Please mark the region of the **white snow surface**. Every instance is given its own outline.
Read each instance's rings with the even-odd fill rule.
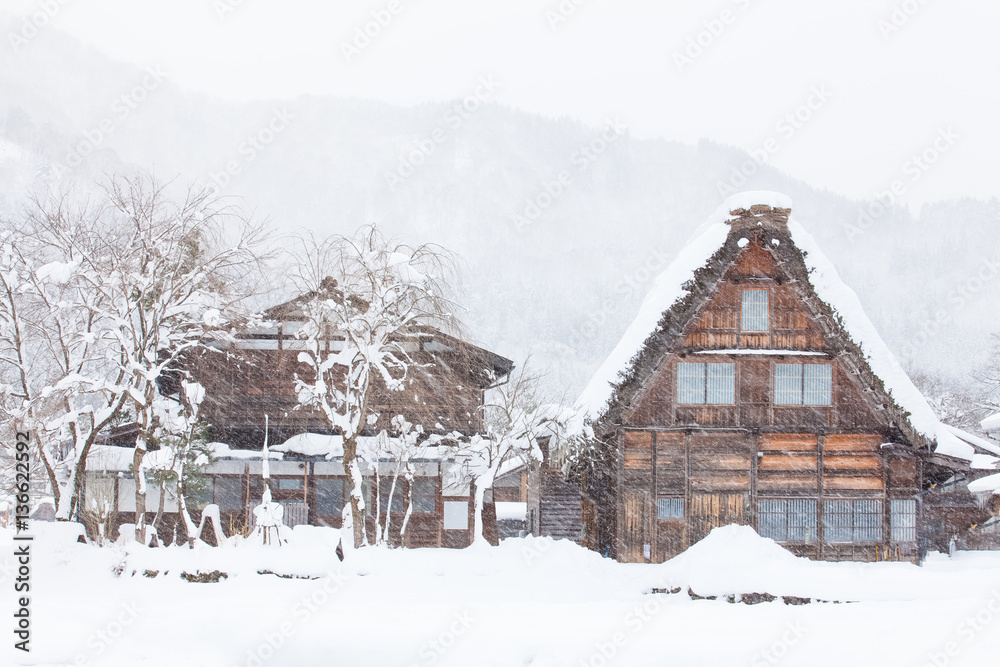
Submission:
[[[1000,496],[1000,474],[996,474],[984,477],[969,483],[968,486],[969,491],[974,492],[989,492],[991,491]]]
[[[325,456],[329,458],[338,458],[343,457],[344,437],[339,435],[326,435],[311,433],[303,433],[291,437],[278,445],[271,447],[272,451],[279,452],[296,453],[308,456]]]
[[[842,281],[833,265],[813,238],[794,217],[789,216],[788,228],[794,243],[803,252],[811,283],[819,297],[838,313],[848,334],[861,350],[872,370],[882,381],[898,405],[910,414],[909,420],[915,430],[936,444],[936,453],[971,461],[976,450],[941,423],[923,396],[906,374],[867,316],[856,293]],[[732,218],[730,211],[758,204],[767,204],[773,207],[792,208],[792,201],[787,196],[771,192],[746,192],[733,195],[700,227],[694,238],[654,282],[637,315],[618,344],[591,380],[576,403],[577,407],[588,420],[598,419],[613,395],[613,385],[655,329],[664,313],[688,293],[683,287],[726,241],[730,228],[726,221]]]
[[[986,439],[979,437],[947,424],[943,424],[944,428],[950,433],[969,444],[973,445],[993,454],[1000,456],[1000,443],[992,442]]]
[[[238,666],[404,665],[530,667],[577,667],[581,665],[806,665],[818,667],[864,664],[891,666],[935,664],[930,658],[954,643],[948,667],[994,664],[1000,649],[1000,552],[983,552],[929,557],[923,568],[907,563],[823,563],[798,558],[746,527],[724,526],[673,560],[660,565],[619,564],[564,540],[532,538],[506,540],[499,546],[456,550],[367,548],[349,553],[342,564],[333,552],[340,538],[336,529],[298,526],[288,532],[289,543],[269,550],[245,541],[241,545],[149,548],[132,542],[105,549],[76,542],[80,525],[32,523],[32,652],[29,657],[4,646],[3,664],[84,665],[143,667],[174,665]],[[844,602],[789,606],[779,600],[753,605],[690,599],[688,589],[702,596],[765,593]],[[14,568],[12,529],[0,529],[0,558],[6,571]],[[217,583],[188,583],[180,574],[218,571],[229,575]],[[964,622],[979,615],[980,632],[962,632]],[[4,614],[12,614],[12,596],[3,596]],[[682,589],[676,594],[651,594],[653,588]]]
[[[995,431],[1000,431],[1000,412],[999,412],[982,420],[981,427],[984,431],[990,432]]]

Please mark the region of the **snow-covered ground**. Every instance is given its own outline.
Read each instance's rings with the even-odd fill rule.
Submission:
[[[742,526],[719,529],[685,553],[662,565],[619,564],[565,541],[536,538],[505,540],[499,547],[403,550],[369,549],[351,553],[343,564],[333,553],[339,536],[335,530],[302,526],[291,532],[289,544],[279,548],[99,548],[71,542],[70,525],[35,524],[32,567],[32,653],[12,651],[11,591],[15,568],[11,531],[0,532],[6,645],[3,654],[18,665],[209,665],[213,666],[474,665],[590,666],[617,665],[995,665],[1000,654],[1000,552],[960,553],[954,558],[934,555],[921,567],[900,563],[817,563],[797,558]],[[190,583],[179,575],[217,570],[229,575],[217,583]],[[749,604],[727,601],[726,595],[777,595],[774,601]],[[786,604],[781,595],[813,599],[808,605]],[[719,595],[717,600],[693,600],[688,589],[701,596]],[[655,587],[680,593],[652,593]]]

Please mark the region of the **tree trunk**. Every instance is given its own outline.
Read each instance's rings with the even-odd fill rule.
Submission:
[[[146,451],[144,444],[141,448],[138,443],[134,449],[133,466],[133,476],[136,487],[135,494],[135,540],[141,544],[145,544],[145,512],[146,504],[145,479],[142,470],[142,464]]]
[[[485,473],[477,477],[474,482],[475,492],[475,497],[474,532],[473,543],[489,544],[485,534],[484,524],[482,516],[485,495],[485,491],[491,488],[500,466],[500,458],[498,458],[496,463],[490,466]]]
[[[350,495],[350,501],[352,516],[355,548],[368,545],[364,514],[365,507],[362,489],[362,476],[357,461],[357,442],[356,435],[345,439],[343,462],[346,474],[351,481],[352,487]]]

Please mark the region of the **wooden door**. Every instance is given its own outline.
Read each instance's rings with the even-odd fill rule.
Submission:
[[[630,491],[625,493],[624,504],[624,522],[622,562],[640,563],[647,562],[647,558],[644,547],[650,544],[649,513],[648,493]]]
[[[746,525],[747,521],[746,513],[747,495],[739,493],[719,493],[713,494],[701,493],[691,495],[691,506],[688,516],[688,542],[689,546],[701,540],[714,528],[734,523]]]

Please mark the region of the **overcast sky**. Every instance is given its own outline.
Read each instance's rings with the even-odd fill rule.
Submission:
[[[643,2],[636,0],[384,0],[351,2],[340,0],[3,0],[0,6],[15,13],[39,12],[44,4],[63,3],[52,24],[112,57],[140,65],[159,64],[179,86],[234,100],[298,96],[305,93],[365,97],[406,105],[473,94],[480,77],[492,77],[500,86],[495,98],[502,104],[554,116],[568,115],[596,125],[613,116],[627,123],[633,135],[694,142],[703,137],[755,151],[772,164],[812,184],[855,197],[868,197],[900,179],[907,184],[902,198],[913,205],[940,198],[1000,196],[994,157],[1000,141],[998,74],[1000,70],[1000,4],[994,0],[746,0]],[[910,161],[924,152],[931,165]]]

